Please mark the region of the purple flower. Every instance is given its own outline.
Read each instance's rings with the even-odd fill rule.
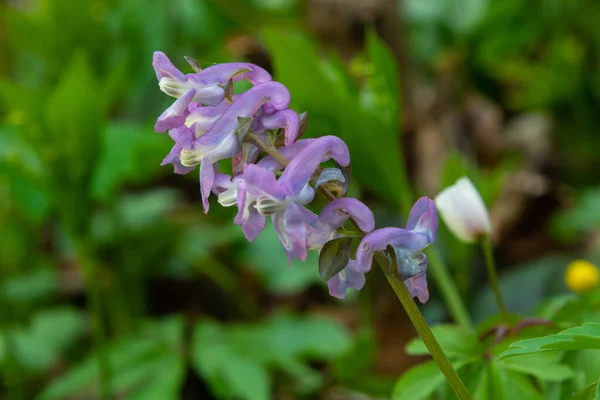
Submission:
[[[365,272],[360,271],[357,267],[356,261],[350,260],[347,266],[339,273],[328,281],[328,286],[330,295],[341,299],[345,298],[346,289],[351,288],[361,290],[365,283]]]
[[[271,81],[271,76],[267,71],[255,65],[246,63],[236,63],[220,64],[209,67],[199,72],[188,74],[184,74],[174,66],[165,54],[157,51],[153,56],[153,64],[161,91],[178,99],[175,103],[171,106],[159,117],[155,126],[155,131],[160,132],[182,126],[189,112],[187,107],[194,102],[206,105],[219,105],[225,97],[225,91],[222,86],[226,84],[230,79],[234,81],[241,80],[247,80],[254,85]]]
[[[338,232],[338,229],[343,227],[344,223],[350,218],[354,219],[360,229],[364,232],[371,232],[375,226],[374,218],[371,210],[361,202],[356,199],[350,198],[339,198],[326,205],[317,218],[309,223],[311,230],[307,239],[307,244],[310,249],[319,250],[324,246],[327,241],[345,236],[343,233]],[[359,290],[363,287],[365,280],[365,271],[358,270],[356,261],[350,260],[347,266],[340,272],[328,281],[329,292],[332,297],[345,298],[345,289],[352,288]]]
[[[271,216],[280,242],[284,248],[290,263],[293,258],[304,260],[307,254],[307,221],[312,213],[302,206],[314,200],[314,189],[309,185],[309,181],[321,162],[333,158],[341,165],[348,165],[350,161],[348,149],[342,140],[333,136],[325,136],[313,141],[302,149],[291,161],[278,180],[273,171],[257,165],[247,165],[240,179],[236,181],[237,189],[235,196],[238,207],[238,213],[234,221],[241,226],[248,240],[252,241],[264,229],[266,216]],[[229,190],[227,195],[223,194],[219,195],[219,202],[224,205],[233,203],[234,193]]]
[[[232,157],[241,150],[240,138],[235,134],[239,123],[238,118],[252,118],[259,110],[264,103],[277,110],[282,110],[287,108],[290,98],[289,92],[284,86],[276,82],[266,82],[253,87],[238,97],[222,114],[216,121],[211,120],[206,125],[211,127],[206,133],[198,121],[189,128],[185,127],[178,128],[186,135],[181,134],[179,130],[175,136],[176,143],[163,163],[173,163],[180,173],[186,173],[192,170],[194,166],[200,164],[200,183],[204,210],[208,213],[209,205],[208,200],[215,177],[213,164],[220,160]],[[188,129],[195,133],[193,142],[189,142],[189,133],[184,129]],[[195,109],[191,112],[196,117],[206,117],[198,114],[205,111],[199,111]],[[211,110],[217,116],[220,105]],[[175,158],[179,153],[179,161]],[[199,110],[205,110],[204,106]]]
[[[416,202],[410,213],[406,229],[396,228],[386,228],[375,230],[364,237],[359,245],[356,256],[357,270],[367,272],[371,267],[373,255],[376,251],[386,250],[388,246],[392,246],[397,264],[397,273],[403,280],[413,297],[418,297],[421,303],[425,303],[429,297],[426,280],[427,256],[421,251],[434,241],[438,225],[437,213],[433,201],[424,197]]]
[[[265,130],[272,130],[282,128],[285,130],[285,146],[290,146],[295,140],[298,134],[299,126],[299,117],[297,113],[290,109],[286,110],[278,111],[272,114],[264,116],[260,118],[260,123]]]
[[[353,218],[363,232],[371,232],[375,226],[374,217],[371,210],[364,204],[358,200],[353,198],[340,198],[330,202],[325,206],[316,220],[313,224],[307,239],[307,244],[310,249],[320,250],[327,241],[344,236],[337,232],[349,218]]]

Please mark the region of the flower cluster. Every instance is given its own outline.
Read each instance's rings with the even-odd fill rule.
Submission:
[[[347,288],[362,289],[366,273],[370,270],[374,252],[383,251],[404,281],[412,295],[424,303],[429,297],[425,276],[427,259],[422,250],[435,239],[437,216],[433,202],[427,198],[420,199],[411,211],[406,229],[386,228],[376,230],[372,211],[357,199],[345,197],[349,181],[350,154],[346,143],[334,136],[325,136],[315,139],[300,139],[306,124],[306,114],[298,114],[289,108],[290,94],[285,86],[273,80],[268,72],[257,66],[245,63],[218,64],[201,70],[196,61],[186,57],[195,73],[182,74],[162,52],[155,52],[153,64],[162,91],[177,100],[156,119],[156,132],[168,131],[175,144],[161,165],[173,164],[175,173],[188,174],[199,164],[200,189],[204,211],[208,213],[210,193],[217,196],[218,203],[226,207],[238,207],[234,222],[240,225],[247,239],[252,242],[265,227],[267,217],[271,218],[279,240],[291,264],[292,259],[305,260],[308,250],[322,251],[332,241],[344,238],[362,237],[354,258],[347,257],[341,266],[327,277],[330,295],[343,299]],[[333,192],[336,198],[324,207],[318,215],[305,207],[314,200],[317,188]],[[242,94],[233,94],[233,81],[248,81],[253,86]],[[218,162],[229,159],[232,163],[232,175],[219,172]],[[322,164],[328,161],[336,165],[332,168],[323,168]],[[347,220],[354,224],[355,230],[345,229]]]

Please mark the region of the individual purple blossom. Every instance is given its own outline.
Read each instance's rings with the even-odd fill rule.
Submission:
[[[324,207],[319,216],[308,224],[312,227],[311,228],[307,238],[307,244],[310,249],[319,250],[324,246],[327,241],[346,236],[344,233],[340,233],[339,231],[348,219],[352,218],[358,226],[362,232],[368,233],[374,229],[375,225],[374,217],[371,210],[359,200],[352,198],[340,198],[332,201]],[[365,282],[365,272],[357,268],[357,262],[350,259],[348,265],[341,271],[328,281],[329,292],[332,297],[345,298],[345,292],[347,288],[361,289]]]
[[[406,229],[392,227],[375,230],[364,237],[358,247],[356,255],[357,269],[364,272],[370,270],[374,252],[386,250],[390,245],[393,249],[397,267],[397,273],[402,279],[413,297],[417,297],[421,303],[425,303],[429,297],[426,279],[427,256],[421,251],[434,241],[438,226],[437,212],[433,201],[427,197],[423,197],[416,202],[410,213]]]
[[[290,146],[295,141],[298,134],[299,126],[299,117],[297,113],[292,110],[288,109],[286,110],[276,111],[275,113],[261,117],[259,121],[263,128],[267,130],[273,130],[281,128],[285,129],[285,146]]]
[[[315,140],[300,151],[290,162],[278,180],[273,171],[269,170],[257,165],[247,165],[244,169],[242,180],[237,181],[237,196],[238,212],[234,222],[241,225],[248,240],[252,241],[260,232],[264,228],[266,215],[271,217],[280,242],[284,248],[290,263],[293,258],[304,260],[307,254],[307,218],[311,213],[303,207],[314,199],[314,189],[309,185],[309,181],[321,162],[332,158],[342,165],[348,165],[350,161],[348,148],[342,140],[333,136],[326,136]]]

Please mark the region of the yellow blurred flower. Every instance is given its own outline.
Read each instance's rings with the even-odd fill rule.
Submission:
[[[568,288],[573,291],[579,293],[585,292],[597,286],[600,281],[600,272],[596,266],[588,261],[579,259],[571,262],[568,264],[565,274],[565,282]]]

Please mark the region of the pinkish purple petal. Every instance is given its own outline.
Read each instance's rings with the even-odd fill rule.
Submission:
[[[312,176],[321,163],[331,158],[337,161],[339,165],[346,166],[350,164],[350,156],[348,148],[342,140],[334,136],[325,136],[317,139],[300,151],[288,165],[280,177],[279,182],[289,195],[297,196]]]
[[[155,124],[154,129],[157,132],[163,132],[167,130],[177,128],[185,124],[187,116],[189,115],[188,106],[196,94],[196,89],[191,89],[180,97],[168,108],[159,116]]]
[[[286,209],[278,211],[272,215],[272,219],[278,238],[286,253],[290,267],[294,258],[304,261],[307,255],[307,246],[306,241],[307,229],[307,225],[299,206],[294,203],[290,203]]]
[[[319,216],[313,229],[308,236],[308,244],[310,248],[319,249],[329,240],[331,236],[338,228],[342,227],[347,220],[352,217],[357,223],[363,232],[369,232],[373,230],[375,226],[375,222],[372,212],[368,207],[358,200],[353,198],[340,198],[333,201],[326,205]]]
[[[198,139],[198,145],[210,147],[215,146],[222,142],[226,137],[233,134],[238,125],[238,117],[251,118],[259,110],[262,104],[267,103],[272,104],[277,110],[284,109],[288,106],[290,99],[289,91],[282,84],[275,82],[266,82],[253,87],[244,93],[232,104],[228,108],[209,131]]]
[[[193,145],[194,135],[192,130],[184,125],[180,127],[169,131],[169,136],[176,142],[169,153],[163,160],[161,164],[163,166],[167,164],[173,164],[175,173],[180,174],[186,174],[192,171],[196,167],[187,167],[182,165],[180,159],[180,155],[183,148],[189,148]]]
[[[429,237],[430,242],[434,242],[438,226],[438,218],[435,203],[430,199],[426,197],[422,197],[414,205],[410,212],[406,229],[425,234]]]
[[[178,81],[185,81],[186,79],[185,75],[179,70],[175,67],[169,59],[164,53],[159,51],[155,51],[153,55],[153,60],[152,64],[155,70],[158,81],[159,80],[166,77],[167,78]]]
[[[356,269],[356,263],[354,260],[350,260],[348,264],[344,270],[336,275],[328,281],[329,295],[342,299],[345,298],[346,289],[351,288],[361,290],[365,283],[365,273]]]
[[[415,251],[424,249],[430,242],[428,236],[424,234],[399,228],[383,228],[374,231],[365,236],[360,243],[356,254],[357,268],[362,271],[366,271],[370,270],[374,252],[378,251],[385,250],[388,245],[410,251]]]
[[[202,200],[203,205],[204,213],[207,214],[209,210],[209,198],[213,185],[215,177],[215,166],[206,158],[202,160],[200,167],[200,184]]]
[[[303,149],[307,146],[315,141],[317,139],[304,139],[296,142],[287,147],[282,147],[277,149],[282,153],[286,159],[291,160]],[[266,156],[260,160],[257,164],[262,167],[274,171],[280,171],[284,169],[283,165],[282,165],[271,156]]]
[[[246,80],[255,85],[262,83],[267,82],[272,80],[271,75],[264,69],[253,64],[247,63],[237,62],[235,63],[231,63],[217,64],[206,68],[200,72],[188,75],[191,80],[203,84],[219,83],[224,84],[229,80],[237,81]]]
[[[404,282],[412,297],[417,297],[422,304],[425,304],[429,298],[429,294],[427,284],[425,271],[423,273],[405,280]]]
[[[246,239],[250,242],[254,241],[255,239],[260,233],[264,228],[266,224],[266,217],[258,213],[258,212],[254,207],[250,207],[249,212],[248,218],[242,225],[242,229]]]
[[[268,130],[272,130],[282,128],[285,130],[285,145],[290,146],[295,140],[297,136],[299,127],[299,118],[297,113],[292,110],[288,109],[286,110],[278,111],[273,114],[261,117],[260,121],[263,127]]]
[[[277,200],[282,201],[286,198],[285,194],[277,181],[273,172],[256,165],[250,164],[245,167],[244,170],[243,177],[246,183],[246,187],[249,194],[256,198],[263,195],[267,195]]]

